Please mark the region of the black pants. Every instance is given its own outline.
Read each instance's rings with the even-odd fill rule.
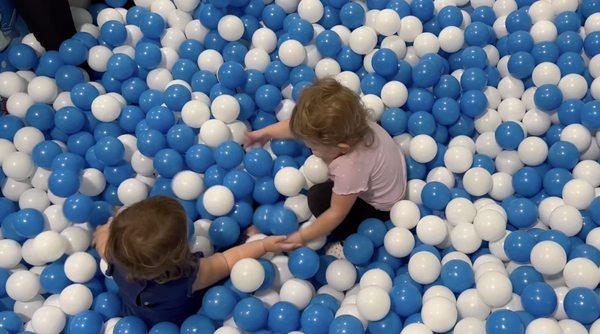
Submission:
[[[76,32],[71,13],[69,4],[67,0],[13,0],[18,13],[26,23],[29,29],[40,43],[43,46],[48,50],[57,50],[63,41],[73,36]]]
[[[359,224],[368,218],[376,218],[385,221],[389,220],[389,212],[381,211],[376,209],[372,206],[361,199],[358,198],[348,214],[341,224],[332,232],[332,236],[336,239],[341,241],[350,235],[356,232]],[[321,184],[315,185],[309,189],[308,196],[308,205],[313,215],[317,218],[330,207],[333,184],[332,180]]]

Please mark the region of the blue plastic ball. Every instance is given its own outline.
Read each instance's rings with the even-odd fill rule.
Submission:
[[[121,45],[126,41],[127,35],[127,31],[124,24],[118,21],[112,20],[106,22],[101,26],[100,33],[100,38],[110,46],[115,47]]]
[[[298,222],[296,216],[294,212],[284,207],[274,207],[269,216],[269,227],[271,234],[276,235],[288,235],[294,232],[298,229]]]
[[[215,148],[214,153],[214,159],[217,164],[221,167],[227,169],[232,169],[236,167],[241,164],[245,154],[243,149],[240,145],[235,142],[231,141],[227,141]]]
[[[235,307],[233,311],[233,317],[236,324],[241,329],[245,331],[252,332],[262,329],[266,327],[269,313],[269,311],[265,306],[262,301],[255,297],[247,297],[247,298],[240,300]]]
[[[345,241],[343,247],[344,255],[348,261],[356,265],[364,265],[368,263],[372,256],[374,252],[374,246],[372,241],[367,237],[361,234],[356,233],[349,236]]]
[[[495,133],[495,137],[498,144],[503,148],[509,150],[513,150],[517,148],[521,141],[525,138],[525,134],[521,126],[515,122],[509,121],[501,124],[496,128]]]
[[[147,332],[147,326],[145,322],[141,319],[135,316],[126,316],[118,321],[115,326],[113,330],[114,334],[139,334]]]
[[[306,247],[302,247],[295,250],[289,254],[288,266],[292,274],[296,277],[302,279],[309,279],[314,276],[317,272],[319,268],[319,257],[316,252],[311,249]]]

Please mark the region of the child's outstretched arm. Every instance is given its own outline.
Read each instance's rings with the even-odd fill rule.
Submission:
[[[291,235],[284,241],[283,247],[285,251],[294,249],[307,242],[322,236],[325,236],[329,234],[342,223],[350,211],[355,202],[359,194],[340,195],[332,192],[331,204],[330,207],[317,218],[315,222],[306,228]]]
[[[295,138],[289,127],[289,120],[285,120],[271,125],[259,130],[254,131],[246,133],[246,139],[244,145],[246,148],[252,146],[256,144],[264,145],[268,141],[272,139],[293,139]]]
[[[251,242],[231,248],[221,253],[217,253],[205,258],[202,258],[199,263],[200,269],[193,286],[193,290],[200,290],[210,286],[220,281],[228,276],[235,263],[245,258],[252,258],[257,259],[270,252],[275,252],[277,253],[282,251],[281,242],[285,240],[285,236],[271,236],[260,240]]]

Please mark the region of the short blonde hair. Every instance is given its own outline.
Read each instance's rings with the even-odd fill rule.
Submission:
[[[290,129],[295,136],[306,141],[331,146],[335,146],[341,143],[352,145],[363,143],[368,146],[373,142],[373,133],[368,122],[368,114],[360,100],[359,96],[349,89],[332,78],[320,80],[302,90],[290,120]]]

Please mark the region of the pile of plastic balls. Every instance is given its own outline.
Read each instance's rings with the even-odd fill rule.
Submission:
[[[579,0],[138,0],[127,10],[123,0],[91,4],[82,0],[70,2],[78,32],[55,51],[46,51],[31,34],[9,48],[0,78],[0,96],[6,99],[7,114],[0,117],[0,333],[83,334],[259,333],[566,334],[600,334],[600,163],[600,0]],[[360,95],[373,120],[379,122],[406,155],[408,182],[407,198],[393,205],[390,222],[367,218],[343,244],[345,260],[323,254],[324,237],[290,253],[238,262],[226,284],[210,287],[203,296],[203,307],[180,326],[164,322],[149,328],[140,318],[122,315],[118,289],[91,244],[92,233],[120,208],[159,194],[178,198],[190,220],[190,248],[207,256],[237,244],[247,227],[253,225],[264,235],[286,235],[312,223],[305,190],[328,179],[327,165],[298,140],[274,140],[263,148],[243,149],[244,134],[288,118],[303,87],[330,76]]]

